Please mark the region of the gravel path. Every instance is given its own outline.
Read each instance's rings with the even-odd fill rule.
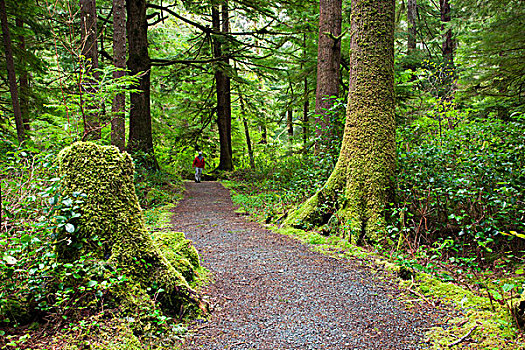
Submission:
[[[397,293],[392,286],[374,279],[374,272],[352,260],[339,260],[311,251],[300,242],[272,232],[234,213],[228,190],[216,182],[188,183],[186,195],[176,208],[172,223],[175,230],[185,232],[188,239],[192,240],[201,255],[202,264],[213,273],[214,282],[203,291],[210,298],[213,311],[209,321],[196,323],[191,327],[192,333],[185,343],[184,349],[418,349],[424,347],[420,338],[425,328],[429,326],[426,316],[417,311],[408,310],[390,296]]]

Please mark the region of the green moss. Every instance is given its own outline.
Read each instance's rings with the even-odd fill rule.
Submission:
[[[81,205],[81,216],[77,222],[78,230],[72,234],[62,232],[59,241],[64,242],[57,247],[58,258],[65,260],[73,260],[86,251],[94,251],[99,259],[106,259],[122,271],[130,280],[130,284],[136,284],[140,290],[147,290],[152,286],[163,290],[161,297],[164,308],[174,310],[179,308],[182,301],[193,293],[184,277],[170,263],[155,243],[146,229],[144,217],[136,196],[133,181],[134,166],[131,157],[126,153],[122,153],[114,146],[101,146],[87,142],[78,142],[64,149],[59,155],[60,172],[63,177],[65,195],[71,195],[75,192],[85,193],[86,197]],[[126,293],[128,301],[134,300],[134,296],[130,294],[130,288],[121,292]],[[91,239],[96,236],[100,241]]]
[[[438,299],[460,310],[458,316],[447,321],[445,327],[433,327],[427,334],[428,340],[433,344],[431,349],[446,349],[450,343],[464,335],[471,329],[477,327],[470,335],[476,344],[469,348],[478,349],[525,349],[525,345],[517,336],[517,330],[513,324],[514,322],[508,308],[495,302],[491,304],[489,298],[483,297],[454,284],[440,281],[427,274],[420,273],[415,276],[415,281],[423,293],[434,299]]]
[[[304,224],[323,225],[328,219],[328,214],[336,212],[344,234],[347,230],[353,240],[357,241],[365,237],[375,241],[385,240],[385,206],[393,200],[395,169],[395,146],[393,40],[393,3],[386,1],[375,2],[359,1],[352,4],[352,32],[351,55],[354,65],[352,66],[344,135],[339,158],[334,171],[323,188],[290,215],[285,224],[300,228],[308,226]]]
[[[66,336],[61,339],[66,345],[61,349],[68,350],[82,350],[86,349],[97,350],[140,350],[144,349],[140,341],[133,333],[128,324],[123,322],[119,324],[115,324],[110,334],[103,331],[97,332],[101,334],[89,335],[82,335],[82,337],[78,337],[78,335],[72,336]]]
[[[183,275],[187,281],[192,281],[196,275],[196,270],[200,267],[199,256],[195,248],[190,241],[185,238],[184,233],[169,231],[161,231],[154,233],[156,243],[173,267]]]

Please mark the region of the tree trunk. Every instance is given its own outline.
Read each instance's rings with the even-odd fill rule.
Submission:
[[[126,0],[113,0],[113,63],[115,68],[126,69]],[[112,105],[111,136],[111,144],[117,146],[122,152],[125,148],[125,93],[120,93],[115,96]],[[113,72],[113,78],[116,79],[123,77],[126,73],[122,70]]]
[[[255,164],[254,157],[251,140],[250,136],[248,123],[246,117],[245,107],[243,98],[240,92],[239,94],[239,98],[241,106],[241,111],[243,124],[245,133],[245,137],[249,156],[250,161],[250,165],[252,169],[255,169]]]
[[[6,65],[8,76],[8,80],[10,91],[15,122],[18,140],[21,144],[25,139],[25,133],[19,100],[15,69],[13,56],[12,43],[10,34],[6,8],[4,0],[0,0],[0,19],[2,30],[4,45],[5,49]]]
[[[417,0],[407,0],[407,12],[408,30],[407,49],[407,53],[410,54],[416,49],[416,22],[415,20],[417,16]]]
[[[320,140],[330,138],[329,133],[329,129],[330,123],[329,116],[326,112],[333,104],[332,96],[338,96],[339,92],[341,49],[342,0],[320,0],[319,36],[318,45],[317,82],[315,114],[316,114],[316,134]],[[315,148],[319,150],[317,143]]]
[[[30,92],[29,87],[29,81],[27,68],[26,55],[26,46],[24,34],[20,34],[18,38],[19,42],[20,58],[20,75],[19,79],[20,95],[19,102],[20,104],[21,116],[24,128],[24,130],[28,131],[30,130],[29,109],[29,96]],[[16,25],[22,32],[23,30],[24,24],[23,20],[17,17],[16,20]]]
[[[454,49],[455,45],[452,36],[452,30],[449,28],[443,36],[442,51],[444,62],[447,67],[453,67],[454,55]],[[444,30],[447,23],[451,21],[451,11],[450,4],[448,0],[440,0],[440,4],[441,22],[442,22],[441,29]]]
[[[321,225],[325,223],[332,217],[337,217],[345,235],[347,229],[355,241],[365,237],[375,240],[384,239],[385,217],[385,207],[393,199],[395,168],[394,78],[394,0],[352,0],[351,43],[351,60],[348,104],[345,131],[340,155],[334,171],[322,189],[288,217],[286,223],[293,226],[304,226],[306,222]]]
[[[126,0],[127,18],[127,33],[129,49],[128,69],[132,75],[141,74],[138,87],[140,92],[130,94],[130,102],[131,106],[130,111],[129,135],[127,149],[131,153],[143,152],[149,156],[144,160],[147,166],[153,168],[158,168],[154,153],[152,133],[152,128],[150,108],[150,79],[151,63],[148,50],[146,7],[146,0]]]
[[[220,149],[220,161],[217,170],[222,170],[229,171],[233,169],[231,138],[231,106],[230,79],[226,71],[230,61],[226,58],[218,62],[215,73],[217,102],[217,122],[219,131]],[[219,6],[215,5],[212,8],[212,25],[215,31],[221,31]],[[228,5],[226,1],[222,6],[222,22],[223,20],[222,32],[228,32]],[[223,50],[220,40],[223,39],[216,36],[213,41],[214,57],[218,58],[222,56]]]
[[[288,130],[289,142],[292,143],[293,141],[293,136],[294,132],[293,127],[293,110],[291,107],[287,112],[287,126]]]
[[[259,127],[260,128],[261,136],[260,144],[267,144],[268,142],[267,131],[266,118],[267,117],[263,116],[264,119],[262,123]]]
[[[304,92],[303,115],[302,119],[303,137],[303,142],[304,152],[306,153],[308,139],[309,127],[309,119],[308,115],[309,109],[308,78],[305,74],[304,81]],[[303,35],[303,59],[305,63],[301,63],[301,68],[303,71],[305,65],[307,61],[307,36],[305,32]]]
[[[453,108],[451,102],[454,98],[455,88],[455,78],[454,55],[455,44],[452,35],[452,30],[448,29],[443,35],[442,50],[443,60],[444,64],[441,84],[439,92],[440,102],[439,125],[441,130],[443,120],[448,119],[448,123],[449,128],[453,128],[454,120],[447,117],[447,111]],[[446,29],[447,25],[451,20],[451,10],[449,0],[440,0],[441,26],[442,33]]]
[[[86,76],[82,80],[82,94],[91,94],[95,93],[99,78],[98,65],[97,27],[97,23],[96,4],[95,0],[80,0],[81,29],[82,37],[82,50],[83,62]],[[84,134],[83,139],[93,140],[101,138],[101,131],[99,119],[99,108],[93,104],[86,106],[82,106],[83,110],[84,126]]]
[[[303,115],[302,125],[303,131],[303,146],[306,153],[306,149],[308,140],[309,127],[308,129],[309,123],[309,119],[308,115],[309,109],[308,83],[308,80],[306,76],[304,79],[304,94]]]

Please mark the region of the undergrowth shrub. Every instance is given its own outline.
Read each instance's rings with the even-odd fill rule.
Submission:
[[[64,263],[57,260],[55,248],[60,231],[73,232],[78,228],[73,224],[80,215],[79,208],[83,197],[82,193],[75,193],[70,197],[61,196],[60,178],[56,178],[57,168],[54,154],[50,152],[42,152],[31,147],[19,148],[2,140],[2,148],[6,150],[1,159],[3,166],[0,171],[2,182],[2,224],[0,232],[0,308],[1,322],[15,325],[26,323],[45,316],[67,318],[73,313],[101,306],[109,288],[120,283],[125,279],[119,272],[93,258],[90,254],[85,254],[72,262]],[[97,237],[89,237],[93,244],[101,244]]]
[[[500,250],[523,247],[525,228],[525,136],[523,132],[523,123],[516,121],[508,123],[493,119],[483,120],[466,120],[458,124],[455,128],[442,130],[441,136],[436,131],[435,121],[423,119],[400,130],[398,134],[398,201],[391,213],[394,225],[389,228],[393,238],[404,241],[415,250],[420,243],[429,245],[441,239],[451,239],[456,242],[462,242],[461,250],[476,252],[478,258],[483,258],[497,246]],[[410,239],[406,239],[402,231],[409,234]]]
[[[269,222],[292,208],[297,204],[305,200],[321,187],[333,168],[333,163],[320,161],[317,157],[298,154],[283,157],[271,164],[253,169],[241,169],[232,173],[230,177],[236,181],[237,194],[233,198],[234,204],[242,206],[253,215]]]
[[[0,232],[0,348],[13,340],[29,341],[28,335],[18,336],[25,329],[17,326],[33,324],[37,325],[45,321],[51,324],[74,324],[75,320],[84,319],[101,312],[111,313],[118,310],[113,292],[126,285],[127,279],[121,269],[117,268],[89,252],[80,255],[72,261],[62,261],[57,258],[56,246],[60,237],[66,237],[78,230],[76,223],[82,214],[80,210],[85,194],[76,192],[64,197],[55,154],[52,150],[44,151],[28,145],[20,147],[7,140],[0,140],[1,219]],[[144,170],[138,167],[139,173],[135,178],[136,192],[142,194],[141,198],[147,207],[155,207],[174,200],[180,193],[181,184],[179,179],[165,172]],[[132,317],[136,320],[143,319],[149,322],[149,333],[163,332],[172,328],[177,322],[166,316],[155,306]],[[90,236],[81,244],[102,245],[102,240],[96,236]]]
[[[523,120],[517,117],[511,122],[504,122],[495,118],[475,119],[469,118],[469,111],[446,110],[446,116],[436,115],[444,112],[439,109],[430,111],[428,115],[399,126],[397,132],[398,159],[397,172],[397,200],[387,212],[389,220],[388,231],[395,247],[413,254],[421,247],[432,250],[437,247],[442,259],[454,258],[456,264],[474,266],[487,264],[504,254],[505,258],[523,263],[521,256],[525,248],[525,137],[523,131]],[[277,157],[272,164],[259,164],[257,169],[241,169],[235,172],[232,177],[236,182],[235,204],[241,205],[252,214],[267,222],[274,221],[307,199],[324,185],[333,168],[333,162],[311,155],[296,155]],[[442,117],[447,123],[439,123]]]
[[[171,166],[163,166],[161,169],[151,166],[152,162],[149,155],[141,152],[137,152],[132,155],[135,166],[134,181],[136,193],[140,204],[143,209],[149,209],[165,205],[181,198],[183,190],[181,172],[179,168]]]

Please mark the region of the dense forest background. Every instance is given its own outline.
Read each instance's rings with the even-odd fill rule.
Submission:
[[[0,16],[4,48],[0,53],[0,127],[1,225],[2,273],[0,310],[19,308],[8,296],[21,295],[40,313],[58,315],[73,303],[72,293],[42,284],[51,269],[53,238],[50,232],[75,230],[70,221],[79,215],[77,199],[62,198],[55,157],[61,149],[77,141],[91,141],[128,151],[135,161],[135,188],[143,209],[153,209],[171,201],[181,179],[192,179],[192,162],[198,150],[204,153],[207,163],[204,179],[230,179],[235,192],[234,201],[262,221],[277,224],[324,185],[337,163],[344,134],[351,62],[351,0],[300,1],[228,0],[219,1],[113,0],[50,1],[46,0],[0,0]],[[392,257],[400,266],[435,274],[443,280],[467,284],[501,305],[523,292],[525,230],[525,5],[520,0],[395,0],[395,130],[396,156],[395,195],[385,209],[385,225],[380,238],[354,241]],[[302,228],[351,240],[356,234],[338,217],[336,204],[327,203],[316,223],[303,223]],[[5,323],[23,323],[31,318],[21,312],[18,320],[4,316]],[[104,292],[93,284],[89,290],[96,298]],[[484,274],[497,275],[497,281],[487,282]]]

